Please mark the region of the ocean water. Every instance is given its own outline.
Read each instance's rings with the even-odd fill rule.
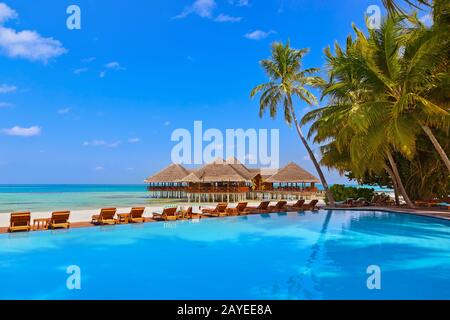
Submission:
[[[352,211],[322,211],[316,213],[308,212],[279,213],[203,220],[195,223],[188,221],[109,226],[80,229],[0,235],[0,299],[450,299],[450,221],[411,215],[382,212]],[[373,284],[371,278],[373,268],[377,269],[378,288],[374,289],[366,283]],[[70,290],[74,283],[72,275],[79,281],[80,289]]]
[[[112,206],[115,207],[126,207],[142,205],[150,205],[156,201],[149,198],[146,189],[146,185],[140,185],[0,185],[0,213],[7,213],[17,211],[30,211],[35,212],[57,210],[73,210],[88,209]]]
[[[8,213],[18,211],[29,211],[33,212],[61,210],[71,210],[94,209],[104,207],[124,207],[139,206],[143,205],[147,206],[167,203],[168,200],[149,199],[148,193],[144,184],[138,185],[0,185],[0,213]],[[387,189],[373,188],[377,191],[390,191]],[[321,190],[321,184],[317,187]]]

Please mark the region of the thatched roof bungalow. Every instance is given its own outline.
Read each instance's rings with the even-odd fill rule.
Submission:
[[[178,164],[172,164],[154,175],[149,177],[144,181],[150,184],[149,189],[154,197],[171,197],[182,198],[186,197],[190,199],[191,195],[195,194],[199,201],[211,198],[215,200],[224,198],[224,194],[227,198],[245,200],[243,195],[252,193],[282,193],[280,192],[298,193],[315,189],[314,184],[320,182],[316,177],[293,162],[278,170],[273,174],[267,175],[260,169],[250,169],[234,158],[230,158],[225,161],[222,159],[218,159],[195,170],[189,170]],[[306,189],[306,184],[311,184]]]

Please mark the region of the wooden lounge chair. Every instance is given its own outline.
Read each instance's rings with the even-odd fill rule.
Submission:
[[[336,202],[335,205],[336,207],[347,208],[353,207],[355,206],[353,198],[349,198],[343,201]]]
[[[297,211],[302,209],[305,202],[305,200],[303,199],[298,200],[295,204],[291,205],[287,205],[287,210],[290,211]]]
[[[134,207],[136,208],[132,208],[130,212],[128,221],[131,223],[144,223],[145,221],[145,217],[144,219],[143,215],[145,211],[145,207]]]
[[[53,212],[51,218],[49,219],[48,228],[51,229],[63,228],[67,229],[70,228],[70,222],[68,221],[70,216],[70,211],[62,211],[60,212]]]
[[[317,205],[319,201],[315,199],[316,200],[311,200],[309,204],[305,204],[303,207],[304,210],[318,210],[318,209]]]
[[[169,208],[165,208],[161,214],[157,213],[153,213],[153,217],[152,218],[156,220],[170,221],[174,221],[178,219],[177,211],[177,207],[171,207]]]
[[[370,205],[370,203],[364,198],[358,198],[354,203],[355,206],[358,207],[365,207]]]
[[[235,208],[229,208],[227,209],[227,213],[230,215],[246,215],[247,213],[245,210],[248,204],[247,202],[239,202]]]
[[[98,215],[93,215],[92,218],[92,223],[94,224],[107,225],[111,225],[116,224],[117,221],[114,218],[114,217],[116,213],[116,208],[102,208],[100,214]]]
[[[270,201],[263,201],[256,207],[247,207],[245,210],[246,212],[251,214],[256,213],[267,213],[271,211],[269,209],[268,211],[269,204],[270,206]]]
[[[29,212],[20,212],[18,213],[11,213],[10,220],[10,227],[8,228],[8,232],[25,231],[30,231],[31,229],[31,213]]]
[[[218,203],[215,209],[203,209],[202,212],[204,214],[215,217],[226,216],[229,214],[226,211],[228,204],[226,203]]]
[[[288,201],[282,200],[281,200],[277,202],[276,205],[272,206],[269,206],[268,209],[272,212],[277,212],[284,211],[286,210],[287,202]]]
[[[180,219],[201,219],[202,217],[202,215],[197,213],[193,213],[193,208],[189,206],[187,210],[182,210],[178,212],[178,215]]]

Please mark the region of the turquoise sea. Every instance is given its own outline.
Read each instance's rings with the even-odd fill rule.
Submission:
[[[166,203],[166,200],[149,199],[145,184],[137,184],[135,185],[0,185],[0,213],[8,213],[18,211],[30,211],[34,212],[60,210],[75,210],[90,209],[113,206],[114,207],[127,207],[145,205],[147,206]],[[374,188],[377,191],[390,191],[385,189]]]
[[[0,185],[0,213],[6,213],[16,211],[29,211],[72,210],[98,208],[108,206],[121,207],[125,207],[141,205],[150,205],[156,201],[149,198],[146,189],[146,185],[141,184],[139,185]]]

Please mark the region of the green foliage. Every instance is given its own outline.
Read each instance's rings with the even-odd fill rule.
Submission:
[[[450,30],[450,1],[446,0],[417,1],[430,4],[435,23],[428,28],[413,14],[408,16],[391,11],[378,30],[361,31],[354,25],[355,37],[349,36],[344,46],[335,43],[333,54],[331,47],[325,50],[329,82],[322,87],[322,98],[327,97],[327,104],[306,114],[302,120],[302,124],[312,122],[308,136],[313,137],[315,142],[322,145],[322,165],[336,169],[361,183],[388,185],[391,177],[385,172],[397,165],[401,180],[407,192],[414,199],[437,197],[449,194],[449,176],[445,166],[445,155],[439,154],[431,142],[433,134],[446,154],[450,154],[449,130],[450,126],[450,43],[448,35]],[[392,155],[394,162],[387,161]]]
[[[363,198],[367,201],[371,201],[371,200],[375,194],[374,190],[370,188],[352,187],[345,186],[343,185],[336,184],[332,186],[331,185],[330,189],[336,201],[343,201],[348,199],[351,198],[355,200],[360,199],[358,198]]]

